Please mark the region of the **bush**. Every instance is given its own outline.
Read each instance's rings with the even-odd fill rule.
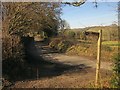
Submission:
[[[113,67],[114,76],[111,81],[113,89],[114,88],[120,88],[120,54],[116,54],[118,55],[115,55],[113,59],[114,59],[114,69]]]
[[[88,55],[89,53],[89,47],[91,46],[83,44],[82,44],[79,44],[75,45],[71,46],[73,47],[68,48],[66,53],[72,55]]]
[[[3,64],[2,62],[3,66],[2,64],[3,68],[3,78],[7,79],[12,81],[21,79],[28,75],[27,62],[26,64],[25,55],[25,49],[22,41],[20,37],[16,35],[11,35],[6,32],[4,32],[3,34],[3,38],[2,42],[3,40],[2,47],[2,56],[3,56],[2,58],[3,62],[2,60]]]
[[[70,42],[68,41],[64,41],[66,40],[62,41],[57,45],[58,49],[57,47],[58,51],[63,52],[65,52],[70,45]]]
[[[50,47],[56,49],[57,49],[57,45],[59,44],[62,39],[63,38],[54,38],[50,40],[52,41],[49,43],[49,45]]]
[[[70,31],[67,33],[69,38],[75,38],[75,32],[71,31]]]
[[[49,45],[50,47],[55,49],[59,51],[60,52],[66,52],[67,48],[68,48],[74,44],[69,40],[60,38],[55,38],[53,39],[52,39]]]
[[[8,79],[9,80],[13,80],[18,79],[19,81],[19,78],[23,76],[24,74],[25,76],[25,71],[23,70],[25,70],[24,66],[25,68],[24,63],[22,60],[15,60],[12,58],[7,59],[9,60],[4,60],[3,63],[3,74],[4,78]],[[24,72],[24,73],[23,74],[23,72]]]
[[[2,52],[3,50],[2,54],[3,58],[2,56],[3,60],[5,60],[9,58],[16,58],[20,57],[23,58],[22,54],[23,55],[24,54],[23,47],[23,43],[22,45],[20,37],[14,35],[12,36],[8,34],[6,35],[8,36],[4,36],[3,34],[3,38],[2,43],[3,41],[2,46]]]
[[[4,42],[3,45],[3,56],[4,54],[3,61],[3,78],[4,78],[11,81],[22,80],[22,79],[31,78],[33,77],[35,71],[33,69],[28,61],[31,61],[27,58],[28,56],[28,52],[26,52],[29,47],[28,47],[31,42],[32,39],[33,41],[33,38],[29,37],[30,38],[26,37],[21,38],[17,36],[13,36],[13,37],[9,35],[9,37],[4,37],[3,42]],[[10,45],[12,44],[7,45],[9,44],[7,43],[11,43],[11,37],[12,39],[12,43],[14,44]],[[6,49],[9,48],[11,49]],[[6,41],[7,40],[9,41]]]

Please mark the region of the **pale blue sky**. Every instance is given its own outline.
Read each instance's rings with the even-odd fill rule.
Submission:
[[[93,3],[91,2],[86,2],[86,3],[79,7],[69,6],[70,5],[63,6],[63,14],[61,15],[62,19],[64,19],[69,23],[71,28],[78,28],[92,26],[105,25],[109,25],[116,21],[116,23],[118,19],[117,6],[117,2],[98,2],[98,6],[99,7],[95,8]]]

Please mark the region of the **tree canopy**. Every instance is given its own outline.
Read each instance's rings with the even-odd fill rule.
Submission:
[[[38,32],[43,31],[49,36],[51,36],[57,33],[57,29],[59,28],[60,21],[61,7],[59,2],[38,2],[40,3],[32,2],[16,2],[18,3],[14,2],[6,2],[8,3],[3,3],[2,6],[3,10],[2,12],[3,16],[2,14],[3,18],[2,16],[3,24],[6,19],[7,19],[7,22],[9,22],[9,26],[8,30],[10,34],[24,35],[30,32],[35,33],[33,32]]]

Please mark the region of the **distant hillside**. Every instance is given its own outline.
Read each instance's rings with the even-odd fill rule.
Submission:
[[[113,25],[109,26],[98,26],[92,27],[85,31],[90,32],[99,32],[97,31],[102,30],[102,38],[103,40],[107,40],[111,41],[114,40],[118,40],[118,26],[116,25]]]
[[[97,31],[102,30],[102,39],[105,40],[111,41],[114,40],[118,40],[118,26],[113,24],[114,25],[106,26],[97,26],[84,28],[74,29],[69,30],[69,31],[80,32],[86,31],[87,32],[99,32]]]

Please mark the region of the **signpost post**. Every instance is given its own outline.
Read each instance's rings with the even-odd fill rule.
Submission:
[[[95,85],[97,88],[99,84],[100,72],[100,64],[101,52],[101,48],[102,36],[102,30],[99,30],[99,34],[98,43],[97,56],[96,71],[96,77],[95,81]]]

